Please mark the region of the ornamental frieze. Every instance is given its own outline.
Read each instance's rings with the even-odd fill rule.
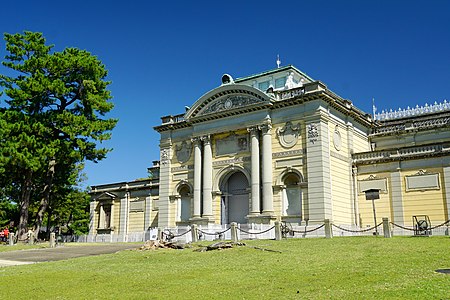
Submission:
[[[237,158],[231,159],[226,160],[216,161],[213,162],[213,166],[218,166],[229,165],[233,164],[242,163],[245,161],[249,161],[252,159],[249,157],[241,157]]]
[[[305,151],[303,150],[291,150],[289,151],[288,151],[272,153],[272,157],[274,158],[287,157],[292,156],[296,156],[305,154]]]

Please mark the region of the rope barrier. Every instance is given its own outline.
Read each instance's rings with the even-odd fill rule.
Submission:
[[[395,223],[391,222],[390,223],[390,224],[399,228],[406,230],[414,231],[416,230],[415,228],[411,228],[405,227]],[[432,230],[443,226],[449,223],[450,223],[450,219],[446,221],[441,224],[438,225],[427,229],[428,230]]]
[[[173,234],[170,230],[166,230],[170,233],[168,234],[164,232],[161,233],[169,237],[173,238],[180,237],[190,232],[191,232],[192,229],[190,229],[185,232],[177,235]]]
[[[389,223],[394,226],[402,229],[411,231],[415,231],[415,230],[414,228],[410,228],[399,225],[392,222]]]
[[[447,224],[448,223],[450,223],[450,219],[446,221],[439,225],[429,228],[431,230],[441,227]]]
[[[369,231],[373,230],[378,227],[382,225],[383,224],[382,222],[380,223],[375,226],[371,227],[367,229],[356,230],[352,230],[340,227],[340,226],[333,224],[331,225],[343,231],[345,231],[355,233],[360,233]]]
[[[240,228],[236,228],[239,230],[244,233],[251,234],[262,234],[267,232],[275,228],[275,226],[272,226],[272,227],[266,230],[259,232],[249,232],[244,230]]]
[[[228,231],[229,230],[231,230],[231,227],[228,228],[224,230],[225,231],[210,233],[206,232],[200,229],[197,229],[198,231],[199,232],[206,235],[217,235],[222,234]]]
[[[289,232],[298,233],[306,234],[307,233],[313,232],[320,229],[326,225],[324,224],[320,225],[320,226],[310,230],[303,230],[305,231],[297,230],[292,230],[294,229],[289,230]]]

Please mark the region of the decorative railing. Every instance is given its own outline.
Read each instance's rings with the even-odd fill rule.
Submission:
[[[172,115],[161,117],[162,123],[163,124],[171,124],[181,122],[185,120],[184,118],[184,114],[180,114],[178,115],[172,116]]]
[[[436,153],[448,152],[450,149],[442,145],[431,145],[427,146],[422,146],[410,147],[396,150],[388,151],[381,151],[353,154],[352,158],[354,162],[359,163],[368,163],[377,161],[390,160],[395,160],[395,159],[427,155]]]
[[[416,105],[416,107],[410,108],[409,106],[405,109],[392,110],[386,111],[382,110],[382,112],[375,114],[375,120],[381,121],[385,121],[403,118],[428,114],[446,111],[450,111],[450,103],[445,100],[441,103],[434,102],[436,103],[429,105],[427,103],[423,106]]]

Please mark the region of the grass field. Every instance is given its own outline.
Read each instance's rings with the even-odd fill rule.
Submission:
[[[246,241],[247,246],[218,251],[196,252],[192,249],[143,251],[123,251],[115,254],[20,266],[0,268],[0,299],[450,299],[450,275],[435,273],[436,269],[450,268],[450,237],[396,237],[389,239],[378,237],[350,237],[327,239],[295,239],[279,241],[266,240]],[[257,250],[256,247],[280,251],[282,253]]]

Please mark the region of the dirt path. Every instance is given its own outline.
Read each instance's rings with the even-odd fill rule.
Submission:
[[[91,244],[72,246],[62,246],[54,248],[33,249],[2,252],[0,252],[0,267],[10,266],[50,261],[56,261],[79,257],[114,253],[118,251],[136,248],[140,245],[135,244],[117,243],[100,244],[90,245]]]

